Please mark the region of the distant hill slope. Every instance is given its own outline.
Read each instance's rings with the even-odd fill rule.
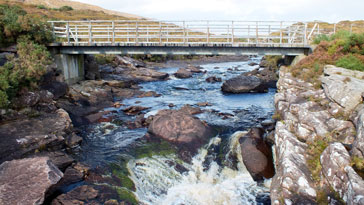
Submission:
[[[37,5],[41,5],[45,6],[49,8],[59,8],[63,6],[69,6],[76,10],[87,10],[103,12],[107,14],[115,16],[120,16],[129,19],[143,19],[143,17],[132,14],[121,12],[109,10],[105,9],[101,7],[89,4],[81,3],[76,1],[64,0],[10,0],[10,2],[21,2],[26,4]]]

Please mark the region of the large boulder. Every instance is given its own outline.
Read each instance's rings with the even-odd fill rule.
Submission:
[[[177,145],[187,145],[191,150],[195,150],[208,141],[208,140],[213,134],[211,128],[200,120],[185,112],[174,110],[161,110],[154,116],[153,120],[149,126],[148,131],[149,134],[154,137],[166,140]]]
[[[45,197],[46,193],[52,185],[54,185],[63,177],[63,173],[59,169],[53,165],[47,157],[38,157],[36,158],[32,158],[17,160],[9,161],[5,162],[0,165],[0,204],[19,204],[28,205],[43,204]]]
[[[12,122],[9,122],[0,126],[0,163],[6,161],[14,159],[18,159],[22,157],[27,156],[33,153],[47,149],[57,149],[62,148],[65,144],[65,137],[67,132],[69,132],[72,126],[72,122],[67,112],[62,109],[58,109],[55,113],[48,113],[35,118],[23,119]]]
[[[235,77],[224,82],[221,88],[223,92],[232,93],[244,93],[257,92],[261,93],[268,92],[268,87],[264,82],[264,81],[254,76],[244,76],[240,75],[240,76]]]
[[[239,139],[240,146],[241,148],[241,152],[245,166],[252,176],[254,180],[263,180],[263,178],[269,179],[273,177],[275,173],[273,161],[272,149],[270,145],[263,139],[264,134],[264,130],[261,128],[252,128],[246,135]]]
[[[247,76],[255,76],[264,81],[265,84],[270,88],[276,88],[276,84],[278,79],[278,76],[275,69],[269,66],[270,67],[262,67],[252,70],[254,71],[247,72],[242,75]]]
[[[181,79],[186,78],[191,78],[192,76],[192,72],[189,70],[185,68],[181,68],[173,75],[178,78],[183,78]]]
[[[345,148],[341,143],[333,143],[326,148],[322,154],[320,160],[322,167],[322,173],[326,180],[329,184],[340,196],[347,204],[364,204],[364,181],[355,171],[350,165],[351,159],[349,154]]]

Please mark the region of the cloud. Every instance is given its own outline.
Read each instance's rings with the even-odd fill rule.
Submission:
[[[342,20],[353,20],[364,19],[362,8],[364,8],[364,1],[360,0],[347,0],[344,2],[341,0],[254,0],[117,0],[78,0],[81,2],[97,5],[107,9],[130,13],[150,18],[165,20],[190,20],[194,19],[229,20],[294,20],[305,21],[320,20],[334,22]]]

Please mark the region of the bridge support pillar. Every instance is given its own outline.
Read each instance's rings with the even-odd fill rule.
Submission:
[[[61,70],[64,76],[66,83],[71,84],[77,83],[78,82],[84,79],[84,72],[85,74],[84,67],[84,55],[80,54],[72,55],[74,54],[55,54],[54,57],[56,63],[59,70],[60,69]]]

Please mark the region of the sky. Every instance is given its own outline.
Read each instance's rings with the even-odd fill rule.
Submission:
[[[81,2],[96,5],[107,9],[134,14],[148,18],[160,20],[247,20],[256,21],[260,20],[297,21],[311,21],[315,20],[324,21],[332,23],[344,20],[360,20],[364,19],[364,0],[75,0]]]

